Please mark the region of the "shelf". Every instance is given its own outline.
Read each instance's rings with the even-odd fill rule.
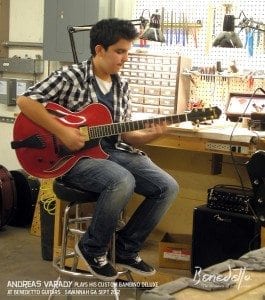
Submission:
[[[200,23],[183,23],[185,22],[177,23],[172,23],[172,24],[169,22],[164,22],[162,26],[161,27],[169,29],[174,29],[178,28],[182,29],[193,28],[201,28],[202,26],[202,24]]]

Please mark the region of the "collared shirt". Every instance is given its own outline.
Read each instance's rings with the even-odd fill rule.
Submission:
[[[42,103],[49,101],[55,102],[65,107],[71,111],[80,111],[88,105],[90,104],[99,102],[95,89],[96,80],[93,72],[91,59],[78,64],[65,67],[52,73],[49,77],[33,86],[28,89],[23,95],[37,100]],[[113,95],[113,122],[119,122],[130,121],[131,115],[131,111],[130,92],[128,88],[128,81],[121,79],[119,75],[112,75],[113,87],[114,90]]]

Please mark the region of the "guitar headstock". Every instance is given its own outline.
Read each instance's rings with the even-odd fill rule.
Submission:
[[[188,120],[193,122],[196,123],[202,122],[207,120],[211,120],[218,119],[222,113],[221,109],[220,109],[217,107],[210,107],[208,108],[204,108],[196,109],[196,108],[191,111],[187,116]]]

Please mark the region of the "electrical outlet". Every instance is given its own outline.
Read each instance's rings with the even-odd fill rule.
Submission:
[[[236,145],[223,143],[209,142],[207,142],[206,145],[206,149],[208,150],[226,152],[231,152],[238,153],[247,154],[250,152],[249,147],[240,145]]]

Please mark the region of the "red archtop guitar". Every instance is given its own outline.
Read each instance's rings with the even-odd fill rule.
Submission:
[[[84,157],[99,158],[107,158],[109,155],[102,150],[100,143],[101,138],[126,132],[144,129],[146,123],[159,123],[165,121],[169,124],[178,123],[187,121],[199,122],[205,120],[218,119],[222,111],[217,107],[194,110],[187,114],[172,115],[137,121],[113,123],[111,115],[109,111],[104,105],[97,103],[91,104],[81,111],[74,113],[63,107],[50,101],[45,108],[58,119],[57,120],[67,126],[78,128],[85,137],[85,146],[80,150],[76,152],[71,152],[62,144],[60,140],[43,128],[37,125],[22,113],[19,114],[15,121],[13,133],[14,140],[11,142],[11,146],[16,152],[17,157],[24,170],[33,176],[41,178],[54,178],[62,175],[71,169],[77,161]]]

